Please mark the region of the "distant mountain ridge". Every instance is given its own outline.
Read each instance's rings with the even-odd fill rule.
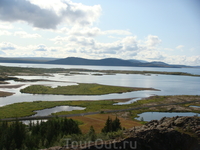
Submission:
[[[73,57],[67,57],[69,58],[60,59],[46,62],[49,64],[59,64],[76,65],[88,65],[105,66],[133,66],[133,63],[129,61],[115,58],[109,58],[97,60],[92,59],[88,59]]]
[[[57,58],[40,57],[7,57],[9,58],[4,57],[0,57],[0,62],[3,63],[44,63],[50,61],[56,60]]]
[[[60,59],[59,59],[51,61],[45,62],[48,64],[57,64],[74,65],[87,65],[104,66],[123,66],[140,67],[159,67],[176,68],[189,67],[191,66],[179,65],[170,65],[163,62],[143,62],[139,60],[126,60],[115,58],[109,58],[96,60],[92,59],[87,59],[75,57],[66,57],[68,58]]]
[[[10,58],[0,57],[0,63],[25,63],[44,64],[50,64],[69,65],[85,65],[104,66],[120,66],[139,67],[158,67],[177,68],[190,67],[192,66],[178,65],[173,65],[162,62],[156,62],[158,61],[151,62],[147,62],[147,61],[131,59],[132,60],[126,60],[115,58],[96,59],[88,59],[76,57],[59,58],[55,58],[37,57],[21,57],[23,58],[18,57],[14,58]]]

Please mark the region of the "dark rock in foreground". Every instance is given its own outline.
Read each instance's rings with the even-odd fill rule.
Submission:
[[[109,149],[114,150],[120,150],[124,149],[129,150],[135,149],[136,150],[200,150],[200,118],[198,117],[177,117],[169,118],[164,117],[160,121],[156,120],[153,120],[149,122],[145,125],[138,127],[132,127],[134,128],[128,130],[124,133],[127,137],[127,138],[119,140],[106,141],[96,142],[86,147],[79,147],[75,149],[79,150],[105,150]],[[59,150],[64,150],[67,148],[62,148]],[[69,148],[72,149],[74,148]]]

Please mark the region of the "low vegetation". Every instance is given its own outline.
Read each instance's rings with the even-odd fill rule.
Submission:
[[[139,100],[133,103],[124,105],[112,105],[119,101],[118,99],[114,100],[106,100],[84,101],[46,101],[24,102],[7,105],[2,107],[0,107],[0,117],[1,119],[6,118],[12,118],[30,116],[36,114],[35,110],[40,110],[50,108],[57,106],[77,106],[86,108],[83,110],[64,111],[51,114],[53,115],[60,115],[75,114],[91,112],[105,112],[109,110],[121,110],[131,112],[131,114],[134,118],[140,113],[148,111],[162,111],[171,112],[175,111],[184,112],[184,111],[189,112],[187,111],[193,112],[200,113],[200,110],[199,110],[195,108],[184,106],[182,106],[183,104],[170,105],[170,103],[176,103],[174,102],[181,103],[181,102],[188,103],[194,103],[189,101],[191,101],[197,100],[196,101],[200,100],[200,96],[154,96],[147,99]],[[139,108],[136,110],[127,110],[131,108]],[[164,104],[167,106],[156,106],[156,105],[160,105],[158,104]],[[152,107],[155,105],[156,107]]]
[[[73,140],[79,143],[85,143],[91,144],[91,142],[97,140],[97,139],[106,140],[112,139],[117,137],[120,138],[124,138],[123,131],[121,125],[121,120],[117,117],[112,121],[112,117],[108,117],[107,121],[102,121],[102,123],[105,126],[101,128],[102,132],[97,134],[95,128],[91,125],[88,131],[84,134],[81,132],[79,123],[77,121],[70,118],[69,119],[65,118],[61,118],[55,117],[45,122],[43,121],[38,121],[35,123],[30,121],[28,125],[22,123],[17,120],[12,122],[0,122],[0,149],[36,149],[47,148],[51,146],[69,146],[73,144]]]
[[[9,83],[4,81],[0,81],[0,84],[9,84]]]
[[[106,121],[104,128],[102,130],[103,133],[114,132],[115,132],[122,129],[120,121],[116,116],[115,120],[112,120],[109,116],[108,119]]]
[[[5,97],[13,95],[15,93],[7,92],[0,91],[0,97]]]
[[[14,80],[18,78],[14,77],[10,77],[5,75],[1,75],[0,73],[0,77],[1,85],[3,83],[4,84],[6,80]]]
[[[60,115],[71,114],[82,113],[93,112],[109,110],[114,110],[119,109],[128,108],[132,105],[114,105],[112,104],[117,103],[113,100],[98,100],[96,101],[42,101],[28,102],[24,102],[12,104],[1,107],[0,108],[0,117],[1,119],[6,118],[12,118],[30,116],[36,114],[35,110],[40,110],[54,107],[59,106],[75,106],[84,107],[87,109],[82,110],[64,111],[53,114],[54,115]]]
[[[112,86],[96,84],[88,84],[80,83],[79,85],[63,86],[59,86],[55,88],[53,88],[48,86],[38,85],[32,85],[23,89],[22,89],[19,91],[23,93],[40,94],[48,94],[65,95],[100,95],[114,93],[121,93],[134,91],[143,90],[154,90],[151,88],[134,88],[128,87]]]
[[[112,113],[114,114],[107,113],[101,114],[102,113],[98,114],[90,115],[79,116],[69,117],[83,123],[79,125],[79,126],[83,134],[87,133],[89,131],[91,126],[93,126],[95,128],[95,132],[98,134],[101,133],[103,128],[104,128],[105,124],[106,121],[108,117],[113,120],[115,120],[117,116],[120,121],[122,129],[124,128],[127,129],[132,128],[134,126],[141,126],[140,122],[136,121],[134,121],[131,119],[122,117],[120,114]]]
[[[14,67],[0,66],[0,75],[5,76],[25,75],[47,75],[53,73],[60,73],[75,74],[73,75],[77,74],[81,75],[82,74],[86,74],[86,72],[97,72],[102,73],[106,75],[112,74],[110,75],[117,74],[142,74],[146,75],[155,74],[174,75],[191,76],[193,76],[200,77],[200,75],[198,75],[182,72],[173,72],[155,71],[135,71],[117,70],[99,70],[81,69],[72,69],[54,68],[49,68],[51,69],[43,68],[32,68]],[[82,73],[83,72],[85,73]]]
[[[24,124],[16,120],[16,121],[11,123],[5,122],[0,122],[0,148],[1,150],[6,149],[6,150],[25,149],[36,149],[48,147],[52,146],[55,142],[61,139],[64,135],[81,134],[81,131],[79,127],[77,122],[71,119],[63,118],[55,118],[51,119],[46,122],[38,122],[35,124],[31,122],[30,123],[28,127]]]

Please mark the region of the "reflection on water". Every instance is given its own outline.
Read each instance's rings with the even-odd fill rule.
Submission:
[[[183,76],[169,75],[156,75],[152,74],[151,76],[147,76],[138,74],[121,74],[111,75],[95,76],[90,74],[86,75],[81,75],[65,76],[65,74],[50,74],[53,76],[16,76],[24,79],[41,79],[49,81],[25,82],[16,82],[12,80],[8,82],[12,85],[26,84],[19,88],[11,88],[13,89],[6,88],[0,88],[0,91],[12,92],[16,94],[6,97],[0,97],[0,106],[2,106],[14,103],[21,102],[44,101],[58,101],[81,100],[96,100],[113,99],[134,98],[130,101],[125,103],[119,103],[122,104],[126,104],[131,103],[142,98],[148,97],[154,95],[200,95],[200,77]],[[96,83],[100,84],[117,86],[136,87],[153,88],[161,90],[159,91],[152,91],[148,90],[144,91],[129,92],[120,94],[116,93],[112,94],[100,95],[52,95],[30,94],[20,93],[20,89],[22,89],[28,86],[37,84],[55,87],[62,86],[76,85],[79,83]],[[146,69],[145,67],[134,67],[133,70],[137,68],[137,70]],[[166,70],[174,70],[174,68],[160,68]],[[118,70],[123,70],[128,67],[119,67]],[[159,68],[152,68],[151,68],[153,72]],[[103,67],[101,65],[100,70],[103,70]],[[81,66],[82,68],[86,67],[88,70],[87,66]],[[181,70],[179,67],[176,71]],[[98,67],[95,69],[99,69],[99,65]],[[114,71],[114,69],[108,68]]]
[[[200,106],[188,106],[191,107],[200,108]]]
[[[185,112],[180,113],[176,112],[144,112],[144,113],[137,115],[140,116],[134,119],[141,120],[143,118],[144,121],[159,120],[164,117],[169,117],[184,116],[200,116],[200,114],[197,113]]]
[[[36,124],[40,124],[42,122],[40,121],[44,122],[48,121],[45,119],[43,120],[26,120],[20,121],[23,123],[27,125],[31,124],[29,123]]]
[[[38,68],[63,68],[68,69],[72,68],[83,69],[100,70],[126,70],[143,71],[159,71],[176,72],[183,72],[195,74],[199,74],[200,76],[200,69],[198,68],[171,68],[153,67],[130,67],[112,66],[98,66],[80,65],[65,65],[43,64],[35,64],[17,63],[0,63],[0,65],[5,66],[23,67]]]
[[[52,108],[46,109],[35,111],[33,111],[37,113],[34,115],[33,116],[33,117],[38,116],[47,116],[52,114],[53,113],[64,111],[68,111],[79,110],[83,110],[86,108],[80,107],[66,106],[57,106]]]

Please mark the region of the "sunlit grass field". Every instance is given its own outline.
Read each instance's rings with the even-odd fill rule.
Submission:
[[[73,117],[69,117],[75,120],[77,120],[81,122],[83,122],[84,123],[79,126],[82,132],[83,133],[87,133],[89,130],[91,126],[93,126],[95,130],[96,133],[101,133],[102,128],[105,126],[105,123],[108,117],[110,117],[113,121],[116,117],[117,116],[121,123],[122,128],[127,128],[125,129],[131,128],[135,126],[140,126],[141,124],[137,122],[132,120],[128,120],[114,114],[94,114],[96,115],[79,116]]]
[[[32,85],[23,89],[19,90],[23,93],[40,94],[47,94],[64,95],[101,95],[113,93],[121,93],[134,91],[143,90],[154,90],[150,88],[137,88],[129,87],[113,86],[97,84],[93,84],[79,83],[78,85],[64,86],[59,86],[55,88],[49,87],[50,86],[36,85]]]

